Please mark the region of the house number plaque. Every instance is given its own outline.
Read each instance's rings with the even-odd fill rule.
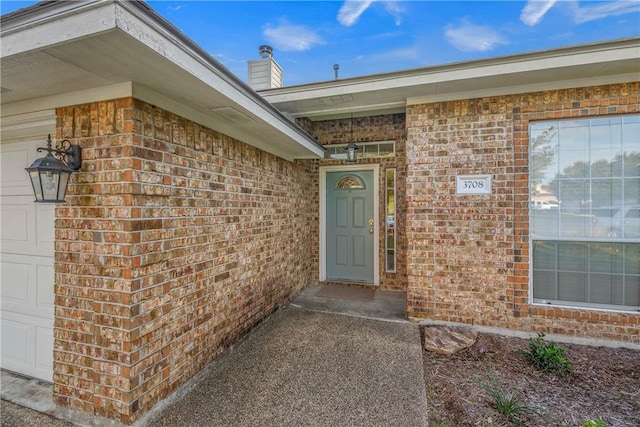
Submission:
[[[491,175],[462,175],[456,177],[456,194],[491,194],[492,180]]]

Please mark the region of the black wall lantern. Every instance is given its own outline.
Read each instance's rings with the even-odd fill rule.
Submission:
[[[36,151],[47,151],[47,155],[34,161],[32,165],[26,169],[29,175],[37,202],[51,203],[64,202],[68,183],[72,172],[81,168],[81,147],[73,144],[68,140],[63,140],[57,143],[55,148],[52,148],[51,136],[48,134],[47,147],[39,147]]]

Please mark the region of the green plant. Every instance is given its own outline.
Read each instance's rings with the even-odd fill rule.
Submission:
[[[517,393],[504,387],[496,375],[494,371],[490,371],[486,379],[478,381],[479,386],[490,396],[498,412],[510,422],[518,426],[526,426],[525,419],[537,414],[536,408],[525,403]]]
[[[436,390],[430,387],[428,390],[428,398],[432,399],[438,396],[438,394]]]
[[[587,420],[582,423],[582,427],[605,427],[606,423],[601,419],[599,418],[595,418],[597,419]]]
[[[572,371],[572,362],[565,356],[565,350],[552,341],[548,342],[544,341],[544,333],[539,332],[536,338],[529,338],[530,351],[519,350],[519,353],[525,355],[530,362],[538,369],[545,372],[559,372],[562,373]]]

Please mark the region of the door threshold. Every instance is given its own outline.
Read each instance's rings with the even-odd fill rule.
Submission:
[[[332,280],[320,281],[318,285],[339,286],[353,287],[370,288],[376,288],[380,287],[373,283],[353,281],[343,280],[338,280],[334,279]]]

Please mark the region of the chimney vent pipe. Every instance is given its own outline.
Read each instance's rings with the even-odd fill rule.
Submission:
[[[273,56],[273,49],[271,46],[265,45],[261,45],[259,48],[259,54],[261,58],[269,58]]]

